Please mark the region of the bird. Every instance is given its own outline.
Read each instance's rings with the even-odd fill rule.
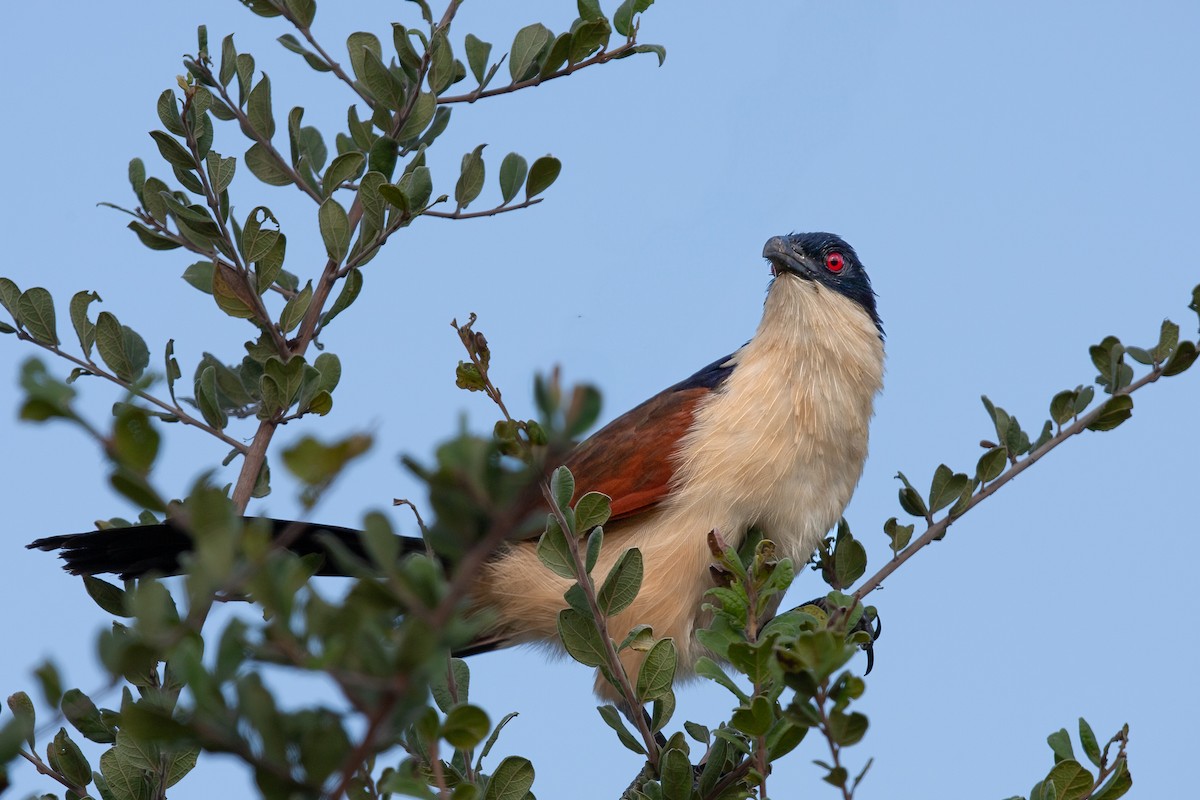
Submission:
[[[707,623],[704,595],[714,584],[708,535],[714,531],[736,548],[754,527],[775,543],[777,554],[803,564],[843,513],[861,477],[868,450],[869,425],[884,375],[884,333],[870,279],[854,248],[834,233],[810,232],[770,237],[762,251],[772,273],[759,325],[749,342],[616,418],[567,453],[562,461],[574,475],[578,494],[593,490],[610,496],[612,510],[595,574],[604,575],[627,548],[640,548],[645,576],[635,602],[609,620],[609,634],[618,642],[636,625],[649,625],[657,638],[673,637],[677,654],[677,678],[687,678],[706,651],[694,634]],[[540,562],[535,537],[505,543],[488,556],[469,590],[471,608],[486,611],[490,624],[462,653],[472,654],[525,643],[558,643],[557,619],[572,581],[554,574]],[[114,573],[126,578],[178,572],[181,555],[192,547],[185,527],[170,520],[162,524],[42,538],[27,547],[61,553],[67,570],[76,574]],[[364,554],[357,530],[306,523],[298,537],[294,523],[271,521],[277,533],[291,526],[289,550],[322,553],[319,534],[336,538],[355,553]],[[628,674],[635,676],[646,653],[629,647],[619,653]],[[598,674],[595,689],[602,698],[618,700],[617,690]],[[406,552],[425,550],[420,538],[407,540]],[[336,573],[328,558],[318,574]]]

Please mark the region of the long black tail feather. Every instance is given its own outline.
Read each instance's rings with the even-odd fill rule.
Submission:
[[[57,550],[64,561],[64,569],[74,575],[114,574],[125,581],[151,574],[162,576],[174,575],[180,573],[180,556],[192,550],[192,538],[184,528],[169,520],[159,524],[127,527],[41,538],[29,544],[27,548],[51,552]],[[274,538],[287,537],[287,549],[301,556],[315,554],[324,557],[318,575],[344,575],[322,539],[332,537],[357,557],[368,560],[360,531],[346,527],[268,519]],[[424,548],[423,540],[401,536],[403,553],[422,552]]]

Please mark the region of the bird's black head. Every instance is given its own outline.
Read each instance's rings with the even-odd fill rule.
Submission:
[[[771,263],[772,274],[776,276],[786,272],[823,285],[857,303],[876,324],[882,337],[882,324],[877,312],[875,297],[866,271],[853,248],[837,235],[823,232],[812,232],[773,237],[766,242],[762,255]]]

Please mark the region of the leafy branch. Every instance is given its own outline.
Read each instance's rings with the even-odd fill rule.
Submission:
[[[988,450],[978,461],[974,477],[955,472],[943,464],[936,469],[928,496],[923,496],[901,472],[897,476],[904,484],[898,493],[903,510],[926,521],[926,531],[912,541],[913,525],[902,525],[893,517],[883,525],[893,544],[894,557],[855,590],[854,597],[861,601],[910,558],[926,546],[943,538],[952,524],[1064,442],[1087,431],[1111,431],[1132,416],[1134,393],[1162,378],[1182,374],[1197,360],[1200,343],[1179,339],[1179,326],[1168,320],[1162,323],[1158,343],[1152,348],[1127,347],[1111,335],[1090,349],[1091,358],[1099,373],[1095,382],[1111,397],[1087,412],[1095,391],[1082,386],[1056,394],[1050,404],[1050,417],[1034,441],[1011,415],[984,396],[983,401],[995,427],[998,442],[980,442]],[[1142,377],[1135,379],[1133,369],[1125,360],[1126,356],[1150,368]],[[1195,287],[1190,307],[1200,315],[1200,286]],[[949,508],[945,515],[935,520],[936,512]]]

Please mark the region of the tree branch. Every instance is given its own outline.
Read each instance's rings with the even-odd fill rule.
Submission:
[[[19,329],[16,333],[18,338],[36,345],[78,366],[89,374],[103,378],[122,387],[137,397],[162,409],[166,412],[178,418],[181,423],[203,430],[244,455],[248,449],[247,445],[200,420],[194,418],[177,405],[172,405],[128,383],[98,366],[95,362],[78,358],[62,350],[58,346],[41,342]]]
[[[950,525],[993,494],[1066,440],[1083,432],[1104,413],[1105,401],[1067,427],[1016,463],[973,496],[961,513],[953,517],[948,514],[928,527],[925,533],[902,550],[854,592],[854,598],[860,601],[874,590],[901,565],[926,546],[942,538]],[[1130,394],[1162,377],[1163,365],[1159,364],[1140,379],[1114,392],[1113,397]]]
[[[479,90],[466,94],[438,97],[437,105],[444,105],[458,103],[473,103],[477,100],[518,91],[523,89],[537,86],[544,82],[569,75],[587,67],[607,62],[630,54],[638,44],[632,40],[612,50],[603,51],[592,57],[563,68],[546,76],[537,76],[521,81],[516,81],[506,86],[495,89]]]
[[[587,569],[571,526],[556,502],[548,482],[542,482],[541,487],[542,494],[564,534],[575,569],[577,582],[587,601],[595,625],[604,648],[609,669],[617,680],[628,710],[628,717],[637,727],[642,737],[649,763],[657,772],[659,760],[658,745],[648,723],[646,713],[638,713],[641,706],[608,630],[606,615],[600,609],[596,595],[595,588]]]

